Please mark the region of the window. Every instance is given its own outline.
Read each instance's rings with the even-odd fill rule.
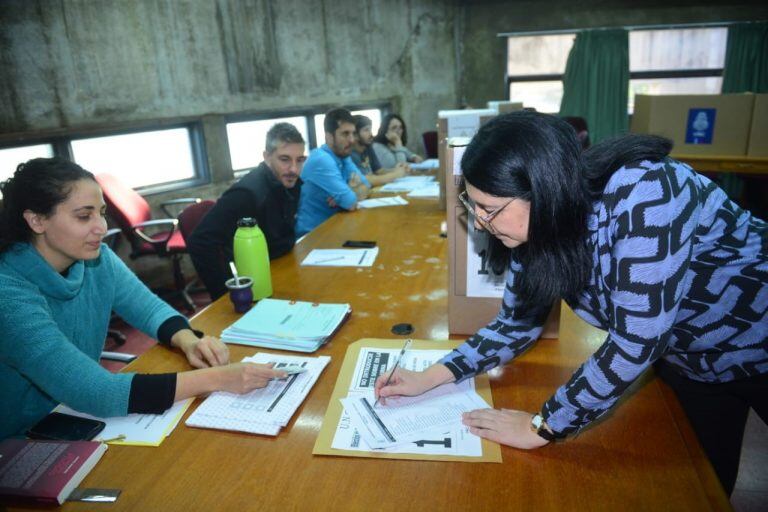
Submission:
[[[629,35],[630,70],[629,99],[629,113],[634,111],[634,98],[636,94],[719,94],[721,89],[727,37],[727,28],[723,27],[707,28],[638,30],[631,31]]]
[[[262,161],[266,143],[266,134],[271,127],[280,122],[285,122],[294,125],[301,134],[305,141],[309,142],[306,117],[302,116],[288,117],[227,123],[227,135],[232,166],[235,171],[240,171],[258,166]]]
[[[73,139],[71,143],[73,160],[86,169],[96,174],[104,172],[115,175],[132,188],[138,188],[196,179],[197,175],[192,141],[193,133],[189,127],[182,127],[161,130],[87,138]]]
[[[699,27],[697,28],[643,29],[629,30],[630,79],[628,112],[633,112],[635,94],[715,94],[720,93],[727,35],[727,27]],[[509,99],[544,112],[558,113],[562,97],[562,80],[568,55],[572,47],[576,32],[565,34],[508,36],[507,78]]]
[[[350,111],[352,115],[364,115],[371,119],[372,123],[372,132],[375,136],[381,123],[382,113],[382,109],[365,109],[361,110]],[[318,147],[325,143],[324,128],[325,113],[321,114],[316,114],[314,118],[315,134],[316,138],[315,143],[315,147]]]
[[[55,155],[51,144],[39,144],[17,147],[0,149],[0,182],[4,181],[11,177],[19,164],[27,161],[33,158],[49,158]]]

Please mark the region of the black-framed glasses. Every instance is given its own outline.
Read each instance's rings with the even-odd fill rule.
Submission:
[[[481,215],[476,212],[478,208],[468,195],[465,189],[458,197],[459,200],[468,211],[472,215],[480,221],[481,225],[493,234],[499,233],[492,224],[493,219],[497,217],[505,208],[515,200],[514,198],[509,201],[500,207],[490,212],[487,212],[486,215]]]

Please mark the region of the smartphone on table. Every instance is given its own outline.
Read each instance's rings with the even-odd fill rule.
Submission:
[[[66,441],[91,440],[103,430],[106,424],[103,421],[75,416],[57,412],[51,412],[26,432],[27,436],[32,439],[37,439]]]
[[[377,242],[373,241],[348,240],[343,243],[343,247],[354,248],[372,248],[376,247],[376,243]]]

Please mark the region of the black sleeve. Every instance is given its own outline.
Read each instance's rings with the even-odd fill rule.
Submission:
[[[191,329],[186,318],[180,315],[169,318],[160,325],[157,334],[157,338],[160,343],[167,346],[170,346],[171,338],[179,331],[183,329]]]
[[[368,152],[369,159],[369,163],[371,170],[375,175],[382,167],[382,166],[377,156],[375,151],[372,150]]]
[[[131,385],[128,408],[128,413],[154,414],[158,414],[162,413],[172,406],[174,402],[176,391],[177,374],[173,373],[168,373],[164,374],[138,374],[134,376]]]
[[[227,264],[233,257],[232,243],[237,226],[237,220],[243,217],[255,216],[253,201],[250,192],[240,189],[234,189],[226,192],[204,218],[193,233],[187,246],[188,251],[197,272],[214,300],[227,292],[225,282],[230,276]]]

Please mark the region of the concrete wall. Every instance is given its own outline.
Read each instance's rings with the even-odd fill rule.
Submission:
[[[0,140],[10,134],[30,135],[117,124],[202,116],[213,183],[196,189],[149,196],[154,207],[167,198],[192,195],[215,199],[233,179],[224,130],[224,114],[276,110],[302,106],[355,104],[389,101],[404,117],[412,135],[409,145],[421,152],[420,132],[434,129],[438,109],[455,106],[457,86],[455,19],[458,4],[448,0],[101,0],[0,0]]]
[[[733,21],[750,21],[768,19],[768,4],[759,1],[719,0],[702,1],[684,0],[558,0],[547,1],[527,0],[475,0],[461,2],[459,18],[460,24],[460,71],[461,83],[459,93],[460,103],[483,107],[488,100],[506,99],[508,94],[505,83],[506,39],[496,34],[507,32],[549,30],[665,24],[676,24]]]

